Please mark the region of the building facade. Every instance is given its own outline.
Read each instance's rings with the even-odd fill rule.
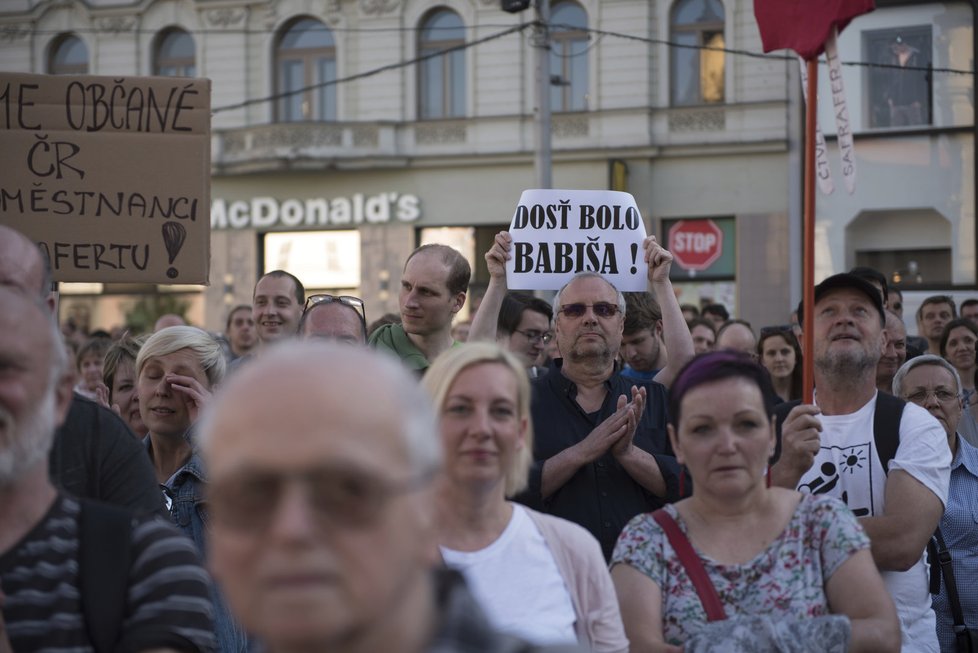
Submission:
[[[194,322],[219,330],[230,306],[249,302],[253,283],[263,270],[285,268],[297,274],[311,290],[359,295],[367,302],[368,320],[395,310],[400,271],[407,254],[420,243],[438,241],[458,247],[473,262],[476,286],[487,281],[482,257],[497,230],[507,227],[522,190],[537,187],[534,164],[537,105],[536,55],[540,41],[532,12],[504,13],[497,0],[7,0],[0,4],[0,69],[20,72],[202,76],[212,79],[211,285],[185,292]],[[665,242],[678,221],[712,220],[722,233],[721,254],[706,270],[674,270],[682,302],[719,301],[757,325],[784,323],[800,295],[801,107],[798,62],[786,57],[755,58],[762,48],[750,0],[551,0],[550,39],[553,187],[625,190],[633,194],[651,232]],[[933,73],[926,113],[909,115],[910,125],[882,124],[884,97],[869,69],[846,69],[861,174],[856,194],[818,198],[818,275],[824,275],[863,262],[902,271],[915,259],[922,283],[928,282],[935,248],[951,267],[942,284],[974,287],[973,76]],[[916,27],[901,37],[941,68],[971,68],[972,15],[966,2],[886,6],[853,22],[840,38],[841,58],[859,62],[896,28]],[[105,287],[100,294],[80,294],[67,301],[102,328],[120,322],[130,288]],[[832,108],[823,103],[820,118],[832,149]],[[903,151],[912,162],[897,170],[895,163]]]

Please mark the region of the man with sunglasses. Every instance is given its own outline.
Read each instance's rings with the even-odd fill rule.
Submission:
[[[299,324],[300,337],[304,339],[315,338],[337,341],[346,344],[365,345],[367,332],[364,305],[360,298],[349,296],[335,296],[327,294],[314,294],[307,298]]]
[[[547,375],[533,380],[534,464],[530,472],[529,489],[518,498],[532,507],[581,524],[600,541],[605,557],[609,559],[618,536],[627,521],[637,514],[653,510],[678,496],[678,467],[666,437],[666,387],[656,381],[640,382],[622,377],[617,364],[624,326],[625,300],[620,290],[596,273],[580,273],[554,296],[555,334],[560,357],[551,362]],[[660,303],[665,343],[670,355],[666,367],[658,373],[669,379],[693,356],[692,340],[668,276],[673,256],[658,244],[653,236],[642,242],[650,287]],[[499,233],[485,258],[491,274],[489,286],[473,325],[474,334],[479,320],[494,321],[495,313],[481,313],[497,306],[506,291],[505,263],[511,256],[512,237],[506,231]]]
[[[410,373],[396,361],[366,349],[302,341],[277,348],[230,380],[200,428],[200,442],[210,473],[208,505],[212,516],[209,562],[238,620],[272,653],[287,651],[429,653],[539,651],[492,631],[484,615],[456,572],[440,569],[434,479],[440,466],[441,446],[433,407]]]

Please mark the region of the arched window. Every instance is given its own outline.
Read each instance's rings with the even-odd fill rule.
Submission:
[[[586,110],[588,105],[588,47],[587,16],[583,8],[574,1],[556,2],[552,7],[550,23],[554,26],[551,32],[552,43],[551,54],[551,76],[555,80],[551,88],[551,110],[556,111],[577,111]]]
[[[49,51],[48,70],[49,74],[85,74],[89,73],[88,58],[88,51],[84,42],[78,37],[72,34],[64,34],[59,36],[53,41]]]
[[[725,55],[724,51],[697,49],[702,47],[723,48],[725,44],[724,31],[724,10],[721,0],[678,0],[673,6],[671,14],[671,40],[676,43],[693,47],[671,48],[671,104],[676,105],[691,105],[724,102]]]
[[[277,104],[277,121],[336,120],[336,85],[321,86],[321,83],[336,79],[336,49],[332,32],[320,21],[310,18],[300,18],[289,25],[282,33],[276,51],[276,88],[278,93],[287,93],[308,87],[316,86],[302,92],[292,93],[280,99]]]
[[[187,32],[178,28],[170,28],[159,33],[156,39],[154,50],[153,74],[164,76],[181,76],[192,77],[196,76],[195,55],[195,45],[192,36]]]
[[[465,55],[463,50],[456,51],[424,60],[419,65],[419,118],[424,119],[465,116]],[[419,40],[419,55],[422,56],[465,43],[465,28],[460,17],[455,12],[445,9],[437,9],[426,16],[422,23]]]

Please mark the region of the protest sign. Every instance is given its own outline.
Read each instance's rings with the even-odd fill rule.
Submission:
[[[18,230],[37,242],[49,256],[55,281],[116,282],[207,283],[209,266],[210,80],[172,77],[147,78],[17,74],[0,72],[0,151],[4,172],[0,179],[0,222]]]
[[[558,290],[577,273],[587,271],[598,272],[622,291],[646,291],[648,283],[642,243],[646,236],[645,226],[633,196],[624,192],[611,191],[538,189],[523,191],[509,230],[512,237],[512,257],[507,263],[507,285],[512,290]]]

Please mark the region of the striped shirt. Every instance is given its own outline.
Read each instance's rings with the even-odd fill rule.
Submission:
[[[3,615],[13,651],[40,651],[52,653],[85,653],[94,650],[86,631],[79,589],[78,541],[80,505],[76,499],[60,494],[43,519],[13,548],[0,555],[0,588],[5,596]],[[125,615],[117,648],[128,651],[167,647],[189,652],[211,651],[215,648],[209,578],[201,566],[193,543],[163,519],[147,516],[133,519],[130,544],[131,558]]]

